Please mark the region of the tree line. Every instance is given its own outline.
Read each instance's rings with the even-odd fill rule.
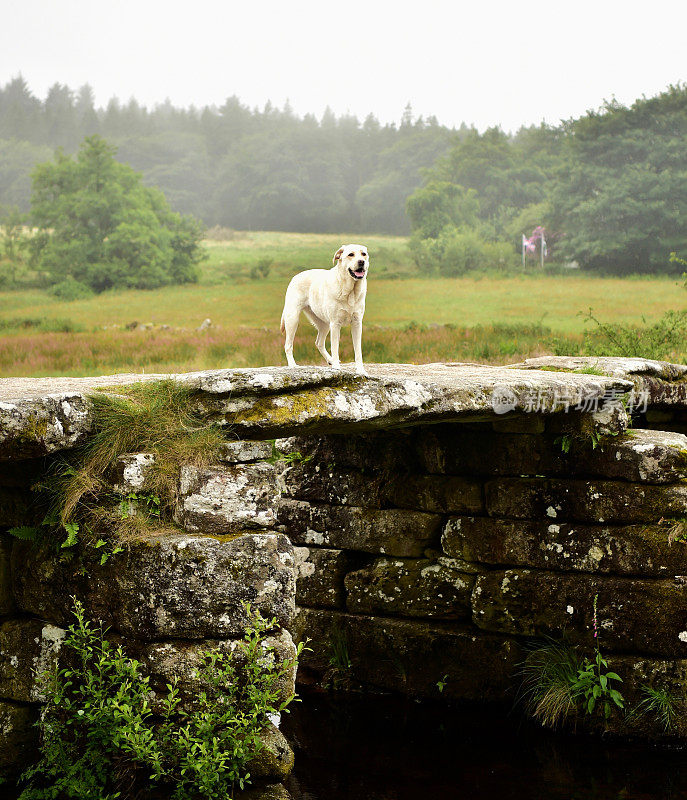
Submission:
[[[35,164],[49,161],[58,147],[67,155],[75,153],[85,137],[102,136],[120,161],[142,174],[142,185],[161,189],[173,211],[228,228],[324,232],[353,231],[411,235],[410,248],[420,270],[448,275],[488,267],[515,268],[520,260],[521,237],[541,225],[545,230],[549,259],[607,272],[681,272],[687,252],[687,89],[681,84],[627,106],[612,101],[574,120],[524,127],[512,135],[494,127],[483,132],[466,126],[451,130],[431,118],[416,118],[407,106],[399,124],[381,125],[372,114],[362,122],[353,116],[335,116],[329,109],[319,121],[312,115],[297,117],[289,107],[250,109],[233,96],[220,107],[178,109],[167,102],[150,110],[131,100],[125,105],[113,98],[105,108],[97,108],[89,85],[75,91],[56,83],[43,101],[35,97],[20,76],[0,88],[0,205],[29,209]]]
[[[468,131],[425,175],[424,184],[409,197],[407,207],[413,230],[411,245],[417,264],[426,271],[454,275],[476,267],[518,264],[523,233],[529,234],[537,225],[545,228],[549,259],[616,274],[643,272],[682,273],[687,252],[687,87],[678,84],[651,98],[641,98],[628,107],[611,100],[601,108],[555,126],[546,125],[524,128],[511,136],[495,127],[484,132]]]
[[[268,103],[261,109],[251,109],[232,96],[220,107],[176,108],[168,101],[149,110],[134,99],[125,104],[114,98],[103,108],[96,107],[92,89],[87,84],[76,91],[58,83],[51,87],[44,100],[36,98],[20,75],[0,88],[0,205],[13,205],[27,212],[31,194],[31,172],[35,164],[51,159],[57,147],[73,155],[85,137],[98,134],[117,149],[117,159],[142,173],[144,185],[160,187],[175,211],[196,216],[209,226],[218,225],[236,229],[292,230],[315,232],[361,231],[404,234],[410,231],[404,200],[421,182],[421,173],[447,152],[454,138],[468,132],[465,126],[457,132],[439,124],[436,118],[418,119],[407,106],[400,123],[383,125],[371,114],[362,122],[352,115],[336,116],[328,109],[320,120],[310,114],[299,118],[288,105],[280,109]]]

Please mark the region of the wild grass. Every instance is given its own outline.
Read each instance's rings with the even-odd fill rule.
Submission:
[[[673,693],[666,689],[643,685],[641,689],[642,699],[631,713],[637,717],[648,716],[657,722],[666,733],[674,730],[678,719],[678,700]]]
[[[134,508],[123,513],[111,495],[108,477],[119,456],[133,452],[145,452],[154,455],[154,461],[146,476],[145,491],[157,499],[156,512],[162,522],[169,525],[176,501],[179,471],[182,464],[203,466],[217,460],[224,437],[219,428],[207,425],[193,409],[193,394],[191,389],[173,380],[165,380],[117,388],[118,395],[96,393],[90,397],[93,407],[93,430],[87,442],[57,472],[50,483],[56,505],[53,514],[58,516],[63,528],[75,522],[80,526],[81,537],[92,538],[104,532],[113,531],[118,539],[124,539],[135,533],[146,533],[160,525],[154,524],[148,511]]]
[[[0,338],[0,376],[78,376],[121,373],[170,373],[217,368],[256,367],[285,364],[282,338],[276,329],[235,328],[211,328],[205,331],[166,330],[154,329],[141,331],[111,330],[79,334],[16,335]],[[528,326],[513,326],[507,336],[500,326],[463,327],[411,325],[403,329],[368,326],[364,331],[364,355],[367,362],[427,363],[441,361],[477,361],[491,363],[513,363],[531,355],[540,355],[552,352],[546,345],[547,333]],[[294,354],[299,364],[324,364],[314,345],[315,330],[305,322],[297,333]],[[351,337],[341,336],[341,354],[344,362],[353,361]],[[579,353],[582,336],[565,336],[565,352]]]
[[[284,357],[278,328],[286,285],[295,272],[305,268],[329,268],[333,252],[347,239],[361,238],[354,234],[323,235],[267,232],[218,232],[230,240],[206,242],[208,254],[200,284],[145,291],[108,292],[82,300],[63,301],[36,289],[0,292],[0,376],[90,375],[117,372],[176,372],[196,369],[284,364]],[[687,296],[677,279],[665,277],[611,278],[576,274],[475,273],[452,279],[419,277],[402,237],[364,237],[372,256],[364,335],[364,356],[369,362],[394,361],[421,363],[454,359],[506,364],[532,355],[598,352],[610,341],[601,337],[595,324],[578,313],[589,307],[612,331],[624,325],[635,340],[644,317],[651,327],[668,311],[685,307]],[[302,363],[319,363],[312,327],[303,319],[296,339],[296,359]],[[681,343],[678,337],[655,345],[665,359],[687,361],[687,337]],[[344,360],[352,359],[347,331],[342,338]],[[207,331],[196,330],[207,317],[213,324]],[[151,326],[146,330],[127,330],[138,323]]]
[[[529,652],[521,666],[521,683],[519,699],[527,714],[538,720],[543,726],[554,729],[562,725],[578,712],[578,698],[573,689],[578,677],[581,663],[574,650],[564,643],[548,641]]]

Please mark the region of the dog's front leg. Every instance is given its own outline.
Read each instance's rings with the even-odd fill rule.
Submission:
[[[341,327],[339,323],[335,322],[330,322],[330,344],[332,361],[331,362],[331,366],[338,369],[340,366],[339,351],[340,329]]]
[[[351,329],[354,353],[355,365],[356,372],[361,375],[367,375],[367,374],[364,368],[362,354],[362,316],[353,316],[351,323]]]

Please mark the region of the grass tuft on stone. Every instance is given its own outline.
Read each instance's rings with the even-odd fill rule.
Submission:
[[[573,648],[563,642],[547,641],[529,652],[521,666],[520,672],[521,684],[518,698],[528,715],[539,721],[545,727],[556,729],[577,714],[577,698],[573,689],[581,664]]]
[[[172,379],[117,387],[117,394],[95,393],[89,397],[93,408],[93,429],[87,442],[59,467],[49,483],[53,499],[52,516],[58,519],[62,527],[78,522],[80,526],[80,538],[89,538],[91,533],[114,532],[115,538],[126,539],[137,534],[173,527],[171,520],[177,499],[180,467],[185,464],[202,467],[218,460],[225,437],[220,428],[208,424],[195,408],[193,388]],[[118,458],[123,455],[137,452],[149,453],[155,458],[146,471],[145,496],[155,499],[154,509],[144,503],[130,502],[125,504],[113,494],[109,479]]]

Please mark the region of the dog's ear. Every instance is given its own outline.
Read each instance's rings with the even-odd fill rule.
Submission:
[[[337,263],[341,257],[344,249],[342,245],[336,252],[333,257],[333,264],[335,267]]]

